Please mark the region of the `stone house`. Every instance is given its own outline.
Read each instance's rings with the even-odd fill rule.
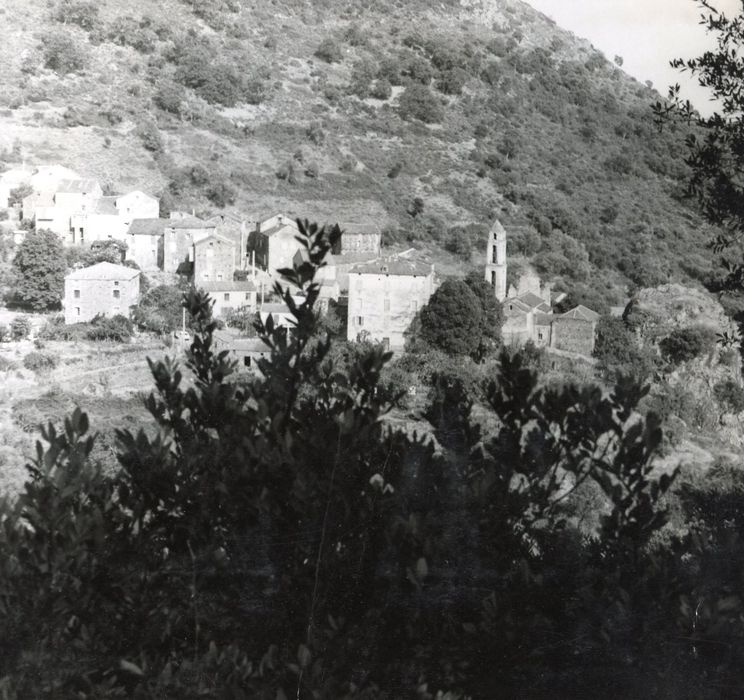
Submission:
[[[404,346],[404,334],[419,309],[428,302],[435,289],[434,269],[432,265],[398,256],[394,256],[356,265],[349,271],[347,340],[355,341],[363,333],[372,340],[381,342],[388,348],[399,349]]]
[[[128,229],[125,240],[127,244],[126,260],[132,260],[143,270],[155,270],[163,266],[163,245],[165,225],[169,223],[169,219],[155,218],[133,219]]]
[[[217,353],[228,350],[228,358],[238,363],[238,371],[247,371],[260,373],[258,366],[260,360],[264,358],[268,359],[272,352],[260,337],[242,337],[233,329],[215,330],[213,336],[214,348]]]
[[[550,327],[550,318],[545,318],[553,315],[550,301],[532,292],[528,292],[522,295],[506,298],[502,304],[504,319],[502,330],[502,337],[505,345],[522,345],[531,340],[537,343],[538,331],[541,335],[540,344],[548,344],[549,340],[544,334],[546,326]]]
[[[257,307],[257,296],[255,284],[250,280],[231,280],[199,282],[196,286],[208,293],[214,302],[213,315],[216,319],[222,317],[228,312],[246,308],[253,313]]]
[[[99,314],[110,316],[121,314],[128,317],[130,313],[130,308],[138,303],[140,294],[140,272],[132,268],[107,262],[102,262],[92,266],[74,271],[65,277],[65,290],[63,303],[65,323],[70,324],[89,321]]]
[[[221,281],[232,280],[235,270],[239,269],[239,247],[234,241],[218,234],[212,234],[193,243],[193,278],[195,283],[199,284],[209,281]]]
[[[291,267],[294,256],[303,246],[296,238],[299,234],[296,222],[288,217],[280,214],[258,223],[255,230],[250,236],[249,249],[255,256],[255,262],[258,267],[274,275],[278,269]]]
[[[600,317],[598,313],[582,305],[578,305],[564,314],[558,315],[553,319],[550,347],[563,351],[587,356],[591,356],[594,348],[596,325]]]
[[[266,303],[261,305],[259,309],[259,316],[262,323],[266,324],[268,319],[271,315],[275,328],[280,327],[290,329],[294,327],[295,318],[288,308],[285,303],[281,302],[275,303]],[[295,299],[299,306],[304,300],[301,297]]]
[[[95,211],[97,201],[104,195],[98,181],[91,179],[79,179],[77,180],[64,180],[60,182],[50,201],[48,193],[40,193],[33,204],[35,225],[37,229],[48,229],[58,234],[66,245],[76,245],[86,242],[85,235],[85,226],[79,222]],[[24,199],[24,217],[27,203]]]
[[[128,227],[135,218],[155,218],[159,217],[160,209],[160,203],[159,199],[138,190],[134,190],[125,194],[113,197],[113,203],[119,217],[123,222]]]
[[[507,297],[507,274],[506,233],[500,222],[496,221],[489,232],[487,247],[485,271],[485,279],[492,288],[498,301],[502,302]]]
[[[333,255],[358,254],[369,254],[375,257],[379,257],[381,253],[381,232],[378,226],[371,225],[347,224],[340,224],[343,233],[332,249]]]
[[[195,217],[169,218],[165,223],[163,248],[164,252],[162,269],[166,272],[174,274],[179,273],[192,273],[194,258],[194,244],[200,240],[216,233],[216,226]]]

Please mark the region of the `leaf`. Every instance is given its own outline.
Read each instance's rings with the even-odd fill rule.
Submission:
[[[309,649],[304,644],[300,644],[298,648],[297,656],[299,663],[300,667],[303,669],[307,668],[310,664],[312,659],[312,655]]]
[[[141,677],[144,675],[144,672],[135,664],[124,659],[121,659],[119,663],[120,669],[134,675]]]
[[[416,575],[419,580],[422,580],[426,578],[428,574],[428,566],[425,558],[422,557],[417,560],[416,567]]]

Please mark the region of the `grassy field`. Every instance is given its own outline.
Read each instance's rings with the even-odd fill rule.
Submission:
[[[54,370],[38,373],[23,368],[23,357],[36,349],[30,341],[0,344],[0,361],[6,369],[0,373],[0,494],[11,496],[18,492],[26,477],[24,465],[34,451],[34,445],[39,436],[39,426],[50,421],[58,426],[78,406],[89,414],[91,429],[98,433],[93,456],[111,468],[115,464],[114,433],[117,428],[135,430],[148,424],[148,415],[143,404],[143,397],[152,389],[152,381],[145,357],[160,358],[170,351],[161,343],[142,343],[118,346],[106,344],[54,342],[46,342],[42,351],[59,357],[59,364]]]

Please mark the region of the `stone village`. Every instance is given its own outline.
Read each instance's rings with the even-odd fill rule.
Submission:
[[[168,218],[160,217],[159,199],[137,190],[117,195],[105,194],[99,183],[58,164],[33,168],[16,168],[0,175],[0,208],[8,210],[11,193],[21,187],[26,195],[14,206],[16,218],[56,233],[66,247],[111,241],[121,244],[122,264],[103,262],[74,270],[66,276],[62,307],[66,324],[88,322],[97,315],[128,315],[139,300],[141,272],[175,279],[179,274],[188,276],[193,285],[208,292],[214,303],[213,314],[218,319],[235,310],[259,313],[264,321],[270,313],[275,323],[289,324],[287,308],[266,299],[280,269],[301,261],[306,251],[298,240],[296,221],[280,213],[252,223],[229,214],[202,219],[185,212],[171,212]],[[342,225],[343,237],[328,256],[319,278],[321,311],[336,303],[346,311],[348,341],[365,337],[395,351],[403,349],[407,328],[438,287],[434,265],[424,261],[414,248],[394,255],[383,255],[380,231],[372,226]],[[484,274],[504,312],[503,340],[506,345],[522,345],[529,341],[554,353],[582,357],[591,357],[598,313],[581,305],[559,314],[553,308],[565,295],[552,299],[551,287],[530,271],[522,275],[515,286],[507,286],[507,233],[497,220],[488,234]],[[215,334],[216,347],[229,350],[245,367],[268,351],[257,338],[242,338],[228,328]],[[14,233],[15,243],[22,241],[25,231],[18,228]]]

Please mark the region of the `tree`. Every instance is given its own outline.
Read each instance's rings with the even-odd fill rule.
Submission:
[[[142,296],[137,306],[132,311],[132,321],[142,329],[160,334],[168,333],[181,327],[182,323],[182,308],[183,288],[173,285],[160,285],[151,288]]]
[[[13,318],[10,327],[10,334],[12,339],[16,341],[22,340],[28,337],[31,331],[31,324],[29,319],[27,316],[19,315]]]
[[[602,316],[597,323],[593,356],[598,360],[600,369],[612,379],[619,374],[634,375],[643,379],[647,378],[655,368],[656,360],[654,352],[650,349],[642,348],[635,333],[624,319],[610,316]]]
[[[377,345],[363,344],[335,354],[333,336],[318,333],[314,275],[341,232],[299,222],[308,259],[285,272],[286,284],[275,288],[295,319],[295,332],[257,324],[271,356],[260,362],[261,376],[241,381],[226,353],[215,351],[210,299],[192,290],[183,299],[196,332],[183,369],[171,358],[150,361],[155,390],[144,400],[151,419],[137,431],[117,430],[117,469],[102,469],[87,415],[77,409],[58,426],[46,424],[17,504],[0,503],[0,610],[3,687],[9,697],[257,697],[379,698],[381,688],[395,688],[396,697],[516,697],[531,673],[543,697],[597,697],[610,681],[617,697],[639,697],[673,667],[692,697],[702,697],[721,661],[719,652],[707,663],[697,644],[665,645],[686,629],[698,579],[709,569],[679,562],[683,544],[660,542],[668,516],[660,503],[674,476],[652,476],[661,435],[657,418],[637,413],[646,390],[631,381],[612,388],[542,387],[537,375],[507,353],[481,387],[460,374],[437,381],[429,409],[440,446],[382,422],[389,405],[381,379],[390,355]],[[603,497],[591,534],[581,530],[570,507],[589,484]],[[491,427],[474,418],[475,399]],[[299,288],[306,294],[299,305],[290,291]],[[740,572],[728,571],[730,593]],[[587,657],[602,673],[587,673]]]
[[[722,417],[724,413],[728,412],[738,414],[744,411],[744,389],[734,380],[729,379],[716,383],[713,388],[714,397],[721,408]]]
[[[504,320],[502,306],[498,301],[490,284],[477,272],[473,271],[466,276],[465,282],[478,299],[481,311],[480,338],[478,346],[472,356],[478,362],[482,362],[486,357],[497,349],[501,341],[501,330]]]
[[[332,63],[341,61],[343,56],[341,48],[337,41],[329,37],[328,37],[322,41],[317,48],[314,55],[327,63]]]
[[[675,365],[692,360],[714,349],[716,340],[714,331],[708,327],[699,326],[674,329],[669,335],[660,341],[659,346],[662,355],[666,360]]]
[[[41,311],[59,308],[64,291],[65,261],[63,245],[59,237],[51,231],[42,229],[28,233],[19,247],[13,260],[13,266],[18,275],[18,280],[14,295],[22,304],[27,305],[36,311]]]
[[[79,44],[79,38],[71,32],[59,33],[43,34],[42,47],[45,67],[51,69],[60,74],[74,73],[79,72],[86,66],[87,61],[86,56]]]
[[[697,0],[703,12],[701,23],[715,37],[715,48],[696,58],[685,60],[678,57],[671,64],[682,71],[688,71],[710,95],[711,103],[718,106],[710,116],[703,116],[695,111],[691,103],[680,98],[680,85],[669,88],[668,98],[664,103],[657,101],[653,106],[656,123],[661,128],[673,121],[675,125],[684,124],[688,126],[686,163],[689,168],[687,194],[697,200],[706,219],[718,227],[713,244],[715,252],[720,253],[734,246],[744,235],[744,186],[740,177],[744,164],[744,94],[739,49],[744,41],[744,10],[732,16],[719,11],[710,0]],[[726,289],[740,290],[744,279],[744,266],[739,259],[724,259],[723,264],[728,271]]]
[[[467,283],[461,280],[450,280],[445,281],[434,293],[427,304],[420,312],[421,329],[420,333],[423,341],[452,355],[471,355],[477,353],[481,343],[483,316],[480,300]]]
[[[22,184],[10,191],[8,198],[8,203],[9,207],[22,204],[24,198],[33,193],[33,188],[28,184]]]
[[[428,124],[441,122],[444,116],[444,112],[440,102],[427,86],[416,83],[412,83],[405,88],[399,99],[399,114],[405,120],[418,120]]]

